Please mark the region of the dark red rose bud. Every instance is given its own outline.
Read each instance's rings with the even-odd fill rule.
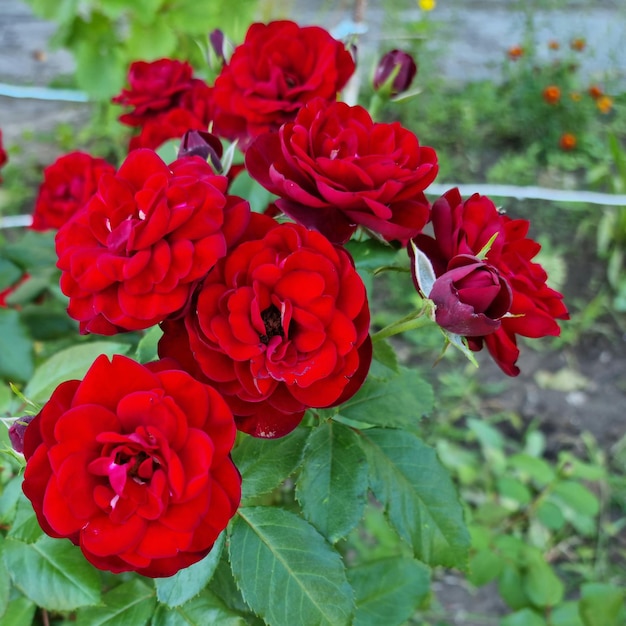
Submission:
[[[199,156],[210,163],[216,172],[220,173],[222,170],[221,158],[223,153],[223,147],[221,142],[218,137],[209,132],[196,130],[189,130],[183,135],[178,153],[178,158],[190,156]]]
[[[499,319],[511,308],[512,296],[510,286],[494,267],[472,255],[458,255],[450,260],[447,271],[436,280],[428,297],[436,304],[435,317],[436,321],[443,329],[465,336],[483,336],[496,331],[501,325]]]
[[[225,37],[223,32],[219,29],[214,29],[209,35],[209,40],[212,47],[217,57],[221,62],[225,62],[226,58],[224,52]]]
[[[10,427],[8,433],[11,444],[14,450],[19,453],[23,453],[24,449],[24,437],[27,426],[33,420],[34,416],[32,415],[28,415],[23,417],[18,418]]]
[[[376,69],[373,81],[374,89],[377,91],[384,87],[388,81],[392,81],[390,87],[390,95],[394,96],[407,90],[410,86],[417,72],[417,65],[412,56],[401,50],[395,49],[383,55]]]

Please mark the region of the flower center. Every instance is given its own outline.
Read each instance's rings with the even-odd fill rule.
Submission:
[[[126,465],[126,475],[139,484],[143,484],[150,479],[159,464],[158,461],[149,455],[144,451],[140,451],[135,454],[129,454],[122,450],[117,452],[115,456],[115,461],[116,465]]]
[[[278,308],[274,305],[271,305],[260,314],[265,326],[266,334],[260,336],[260,340],[263,344],[267,345],[273,336],[279,336],[284,337],[284,331],[282,325],[281,314]]]

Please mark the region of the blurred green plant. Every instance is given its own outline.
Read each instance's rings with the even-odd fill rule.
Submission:
[[[57,23],[58,27],[50,43],[55,47],[68,49],[74,56],[76,63],[76,86],[87,93],[92,100],[106,101],[119,91],[124,83],[129,65],[136,60],[152,61],[164,57],[186,59],[198,68],[205,67],[208,52],[207,35],[213,29],[218,27],[236,40],[241,39],[256,10],[258,0],[213,0],[209,2],[198,2],[194,0],[137,0],[131,3],[124,0],[62,0],[56,3],[45,0],[26,0],[36,15]]]

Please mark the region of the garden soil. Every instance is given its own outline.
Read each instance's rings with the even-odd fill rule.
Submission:
[[[537,420],[547,437],[548,453],[554,459],[562,449],[584,453],[580,433],[590,431],[610,458],[616,443],[626,436],[626,322],[622,315],[621,320],[608,319],[605,326],[594,324],[594,331],[585,331],[574,345],[555,348],[550,340],[535,340],[532,346],[524,344],[519,362],[522,374],[514,379],[507,379],[486,355],[480,354],[481,367],[475,375],[486,382],[505,382],[504,391],[488,399],[488,410],[513,410],[526,425]],[[506,8],[511,2],[460,2],[444,3],[436,17],[443,20],[443,30],[455,34],[445,38],[447,49],[441,60],[441,72],[452,80],[487,77],[496,70],[488,65],[510,46],[520,41],[523,25],[522,18]],[[48,41],[55,26],[34,17],[27,6],[17,0],[0,0],[0,84],[45,86],[58,77],[72,73],[73,63],[68,52],[51,50]],[[44,167],[60,154],[54,142],[54,130],[61,123],[79,128],[89,120],[90,108],[87,104],[31,99],[18,99],[0,96],[0,124],[6,146],[22,146],[22,152],[11,157],[27,166]],[[549,33],[556,20],[563,38],[583,34],[594,51],[585,70],[592,75],[600,68],[617,67],[614,52],[623,50],[626,23],[620,2],[593,2],[593,10],[556,13],[546,13],[543,27]],[[459,626],[488,626],[508,611],[492,586],[472,591],[459,575],[447,573],[437,577],[434,588],[450,623]],[[567,301],[592,300],[594,289],[602,289],[604,270],[592,250],[577,250],[575,257],[567,260],[570,265],[564,290]],[[341,20],[350,16],[346,9],[347,2],[325,3],[320,13],[324,24],[341,25]],[[381,9],[372,2],[367,17],[371,24],[383,23]],[[307,23],[316,21],[317,15],[299,13],[296,2],[290,15],[305,15]],[[364,37],[372,45],[381,34],[373,30]]]

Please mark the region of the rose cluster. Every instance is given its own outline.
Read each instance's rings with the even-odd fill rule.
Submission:
[[[539,246],[527,237],[528,223],[501,215],[488,198],[476,196],[464,201],[454,189],[431,205],[425,194],[438,173],[437,154],[401,124],[376,122],[365,108],[336,101],[355,68],[350,52],[323,29],[283,21],[252,26],[211,87],[192,77],[191,65],[178,61],[137,62],[130,67],[129,86],[113,101],[131,108],[120,120],[141,130],[119,170],[80,152],[65,156],[46,170],[32,227],[55,227],[61,290],[69,299],[68,312],[83,333],[112,334],[161,326],[157,361],[143,366],[125,357],[98,358],[83,379],[62,383],[33,421],[15,427],[12,435],[28,459],[24,487],[43,529],[53,537],[69,537],[95,566],[117,572],[133,570],[148,576],[167,576],[205,556],[240,504],[240,478],[230,458],[236,428],[261,439],[285,436],[299,424],[308,409],[334,407],[348,401],[366,380],[372,357],[368,293],[345,243],[358,231],[360,237],[374,237],[427,261],[434,280],[427,291],[415,273],[416,288],[433,303],[435,321],[447,331],[462,335],[473,350],[486,346],[506,374],[516,375],[516,335],[535,337],[559,333],[555,320],[567,317],[560,295],[546,286],[546,274],[533,260]],[[276,196],[265,215],[251,212],[248,202],[230,192],[231,179],[243,164],[223,172],[221,139],[236,140],[250,176]],[[167,137],[184,135],[177,160],[167,164],[152,150]]]

